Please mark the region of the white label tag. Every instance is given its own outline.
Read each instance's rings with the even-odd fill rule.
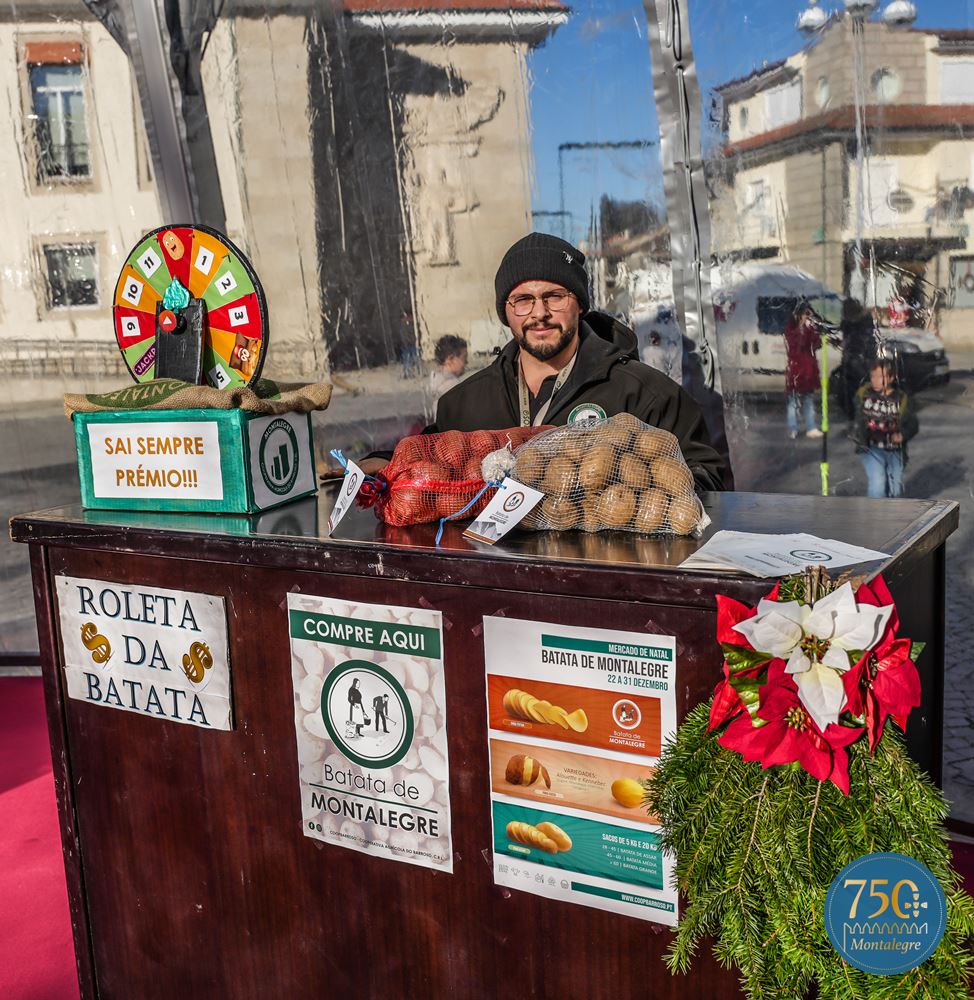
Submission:
[[[211,268],[213,261],[213,255],[208,249],[201,247],[198,252],[195,263],[195,268],[204,274],[208,274]]]
[[[544,497],[544,493],[506,477],[499,486],[495,495],[481,514],[463,533],[464,537],[469,537],[488,544],[494,544],[517,525],[527,514],[531,512]]]
[[[162,262],[158,255],[149,247],[137,261],[144,274],[149,278],[158,268]]]
[[[126,282],[121,297],[134,306],[138,306],[144,289],[144,284],[135,279],[130,277]]]
[[[122,337],[127,338],[138,337],[140,333],[140,326],[137,318],[133,316],[121,318]]]
[[[364,482],[365,474],[354,462],[348,460],[344,479],[342,482],[338,499],[328,521],[329,534],[331,534],[350,508],[359,490]]]

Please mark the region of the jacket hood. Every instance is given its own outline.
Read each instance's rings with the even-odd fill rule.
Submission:
[[[612,348],[611,353],[613,360],[622,357],[626,357],[632,360],[638,360],[638,348],[636,335],[632,330],[613,317],[605,313],[590,310],[582,319],[582,323],[587,325],[594,334],[604,341]]]

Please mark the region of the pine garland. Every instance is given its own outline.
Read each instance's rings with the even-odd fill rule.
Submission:
[[[957,1000],[971,995],[974,901],[962,890],[960,879],[952,867],[942,825],[948,811],[944,797],[907,754],[902,741],[888,724],[871,759],[865,738],[848,747],[851,791],[847,797],[831,782],[819,782],[796,764],[766,769],[719,745],[716,732],[708,732],[709,702],[693,710],[663,753],[658,770],[647,786],[647,806],[660,819],[664,846],[676,855],[676,878],[687,903],[666,961],[672,972],[687,972],[703,937],[714,938],[714,953],[725,967],[736,967],[750,1000],[803,1000],[815,986],[822,1000]],[[943,887],[948,905],[947,930],[935,953],[916,969],[900,976],[869,975],[847,964],[832,947],[825,930],[824,903],[830,882],[846,864],[867,853],[900,852],[926,864]]]

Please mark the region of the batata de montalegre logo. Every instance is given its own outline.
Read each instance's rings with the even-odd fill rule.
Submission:
[[[297,437],[289,421],[284,418],[277,418],[269,423],[262,435],[259,447],[258,458],[261,475],[266,487],[274,493],[283,496],[291,491],[297,479],[300,461]]]
[[[321,715],[329,735],[344,755],[352,762],[367,769],[384,769],[392,766],[404,758],[413,742],[414,722],[408,697],[396,678],[385,669],[369,661],[354,659],[338,664],[326,679],[321,692]]]
[[[825,926],[833,947],[848,963],[865,972],[884,976],[904,973],[916,968],[934,953],[945,931],[947,912],[944,892],[931,871],[919,861],[898,853],[887,852],[864,855],[842,869],[831,884],[825,901]]]

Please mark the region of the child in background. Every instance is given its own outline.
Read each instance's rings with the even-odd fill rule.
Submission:
[[[877,359],[871,366],[868,384],[863,385],[856,393],[854,399],[854,414],[851,435],[866,471],[868,497],[901,497],[903,471],[907,458],[907,442],[918,432],[918,424],[911,398],[896,383],[894,362],[889,358]]]
[[[468,355],[468,344],[463,338],[453,335],[444,335],[437,341],[434,351],[436,366],[430,377],[430,389],[434,402],[459,382],[467,367]]]

